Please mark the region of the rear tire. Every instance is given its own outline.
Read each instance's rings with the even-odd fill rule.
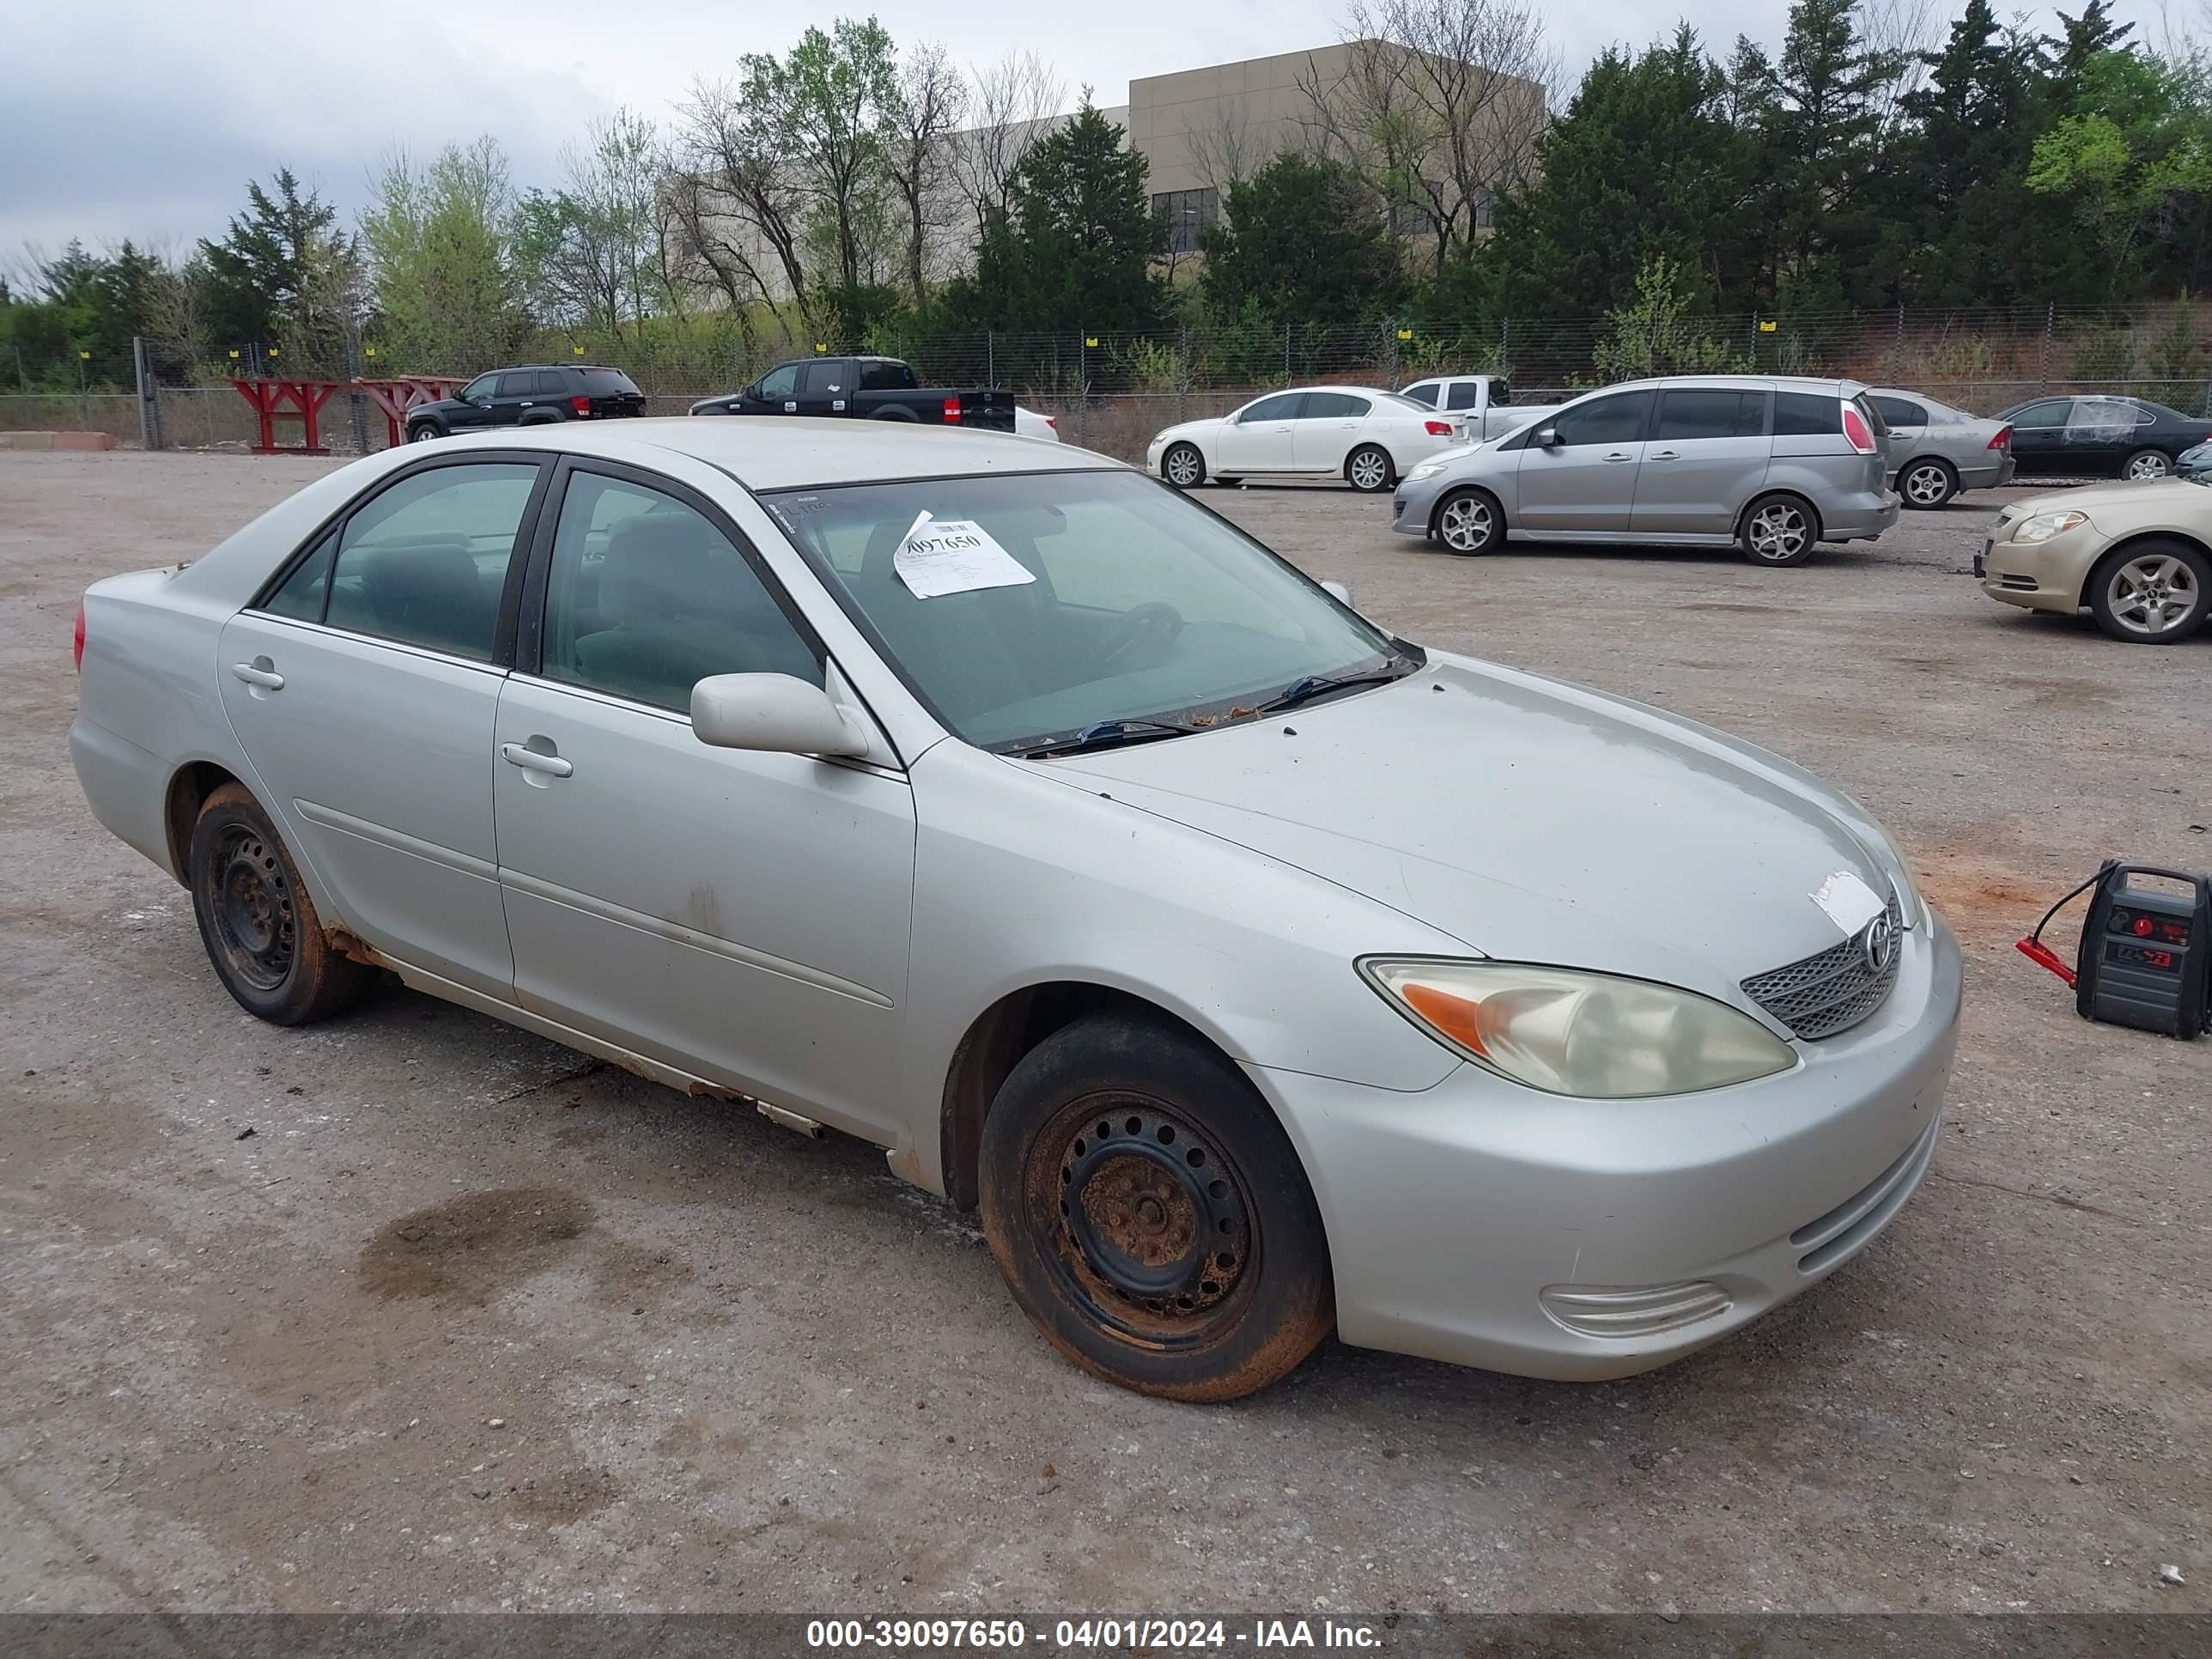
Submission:
[[[432,441],[444,435],[442,430],[433,422],[423,422],[414,424],[408,428],[408,441],[412,443],[420,443]]]
[[[1391,489],[1396,481],[1394,463],[1389,453],[1378,445],[1360,446],[1347,456],[1344,468],[1346,480],[1356,492],[1366,494],[1382,493]]]
[[[2129,643],[2168,645],[2185,641],[2204,625],[2212,600],[2212,563],[2201,550],[2177,540],[2154,539],[2133,543],[2108,555],[2096,566],[2087,585],[2087,599],[2097,624],[2109,637]]]
[[[1084,1370],[1140,1393],[1188,1401],[1224,1401],[1255,1392],[1291,1371],[1334,1326],[1333,1277],[1318,1210],[1295,1151],[1271,1109],[1233,1064],[1184,1030],[1156,1018],[1098,1012],[1064,1027],[1021,1059],[998,1092],[985,1124],[979,1152],[983,1231],[1015,1299],[1050,1343]]]
[[[1810,507],[1798,496],[1776,493],[1756,499],[1745,513],[1739,535],[1739,545],[1753,564],[1771,568],[1795,567],[1808,560],[1819,539],[1820,526]]]
[[[271,821],[244,786],[233,782],[221,786],[206,797],[193,827],[187,858],[187,873],[202,939],[218,978],[242,1008],[272,1024],[294,1025],[328,1018],[356,1004],[374,984],[378,970],[338,954],[325,935],[312,899]]]
[[[1912,460],[1899,475],[1899,493],[1905,507],[1921,510],[1936,510],[1944,506],[1959,493],[1960,483],[1956,471],[1947,462],[1937,458],[1927,457]]]
[[[2170,477],[2174,470],[2172,458],[2158,449],[2144,449],[2131,454],[2122,466],[2121,477],[2132,481],[2150,481]]]
[[[1496,499],[1485,491],[1472,488],[1460,489],[1446,496],[1437,509],[1431,534],[1449,552],[1460,556],[1475,556],[1493,551],[1504,538],[1503,511]]]
[[[1186,442],[1178,442],[1170,446],[1162,457],[1160,465],[1163,478],[1178,489],[1194,489],[1206,481],[1206,469],[1202,454],[1194,446]]]

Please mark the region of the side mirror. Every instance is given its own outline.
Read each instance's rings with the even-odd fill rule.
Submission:
[[[764,752],[858,757],[869,752],[868,738],[821,689],[789,674],[739,673],[709,677],[696,683],[690,698],[691,718],[696,739],[709,746]]]
[[[1547,426],[1539,429],[1534,438],[1534,444],[1540,448],[1549,449],[1560,447],[1561,441],[1555,427]]]
[[[1351,590],[1345,583],[1332,580],[1323,580],[1318,585],[1347,609],[1357,610]]]

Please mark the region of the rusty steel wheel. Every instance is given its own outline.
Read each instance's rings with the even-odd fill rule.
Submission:
[[[1333,1295],[1319,1218],[1295,1153],[1269,1109],[1220,1054],[1164,1021],[1096,1014],[1061,1030],[1023,1059],[1000,1092],[983,1131],[981,1194],[985,1231],[1017,1299],[1050,1341],[1085,1370],[1142,1392],[1191,1401],[1223,1401],[1256,1390],[1294,1368],[1333,1325]]]
[[[210,793],[195,823],[187,854],[187,876],[204,945],[223,987],[247,1011],[274,1024],[294,1024],[328,1017],[352,1005],[374,984],[376,971],[337,953],[325,936],[313,902],[271,821],[244,787],[233,781]]]

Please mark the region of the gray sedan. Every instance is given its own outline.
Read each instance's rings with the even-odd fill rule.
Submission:
[[[2013,477],[2012,427],[2003,420],[1977,416],[1942,404],[1918,392],[1875,387],[1866,394],[1888,427],[1891,480],[1905,507],[1925,510],[1941,507],[1962,490],[2002,486]]]
[[[1781,568],[1804,562],[1818,542],[1875,538],[1895,521],[1899,498],[1887,489],[1881,416],[1854,382],[1722,376],[1638,381],[1586,395],[1492,443],[1449,450],[1413,468],[1395,496],[1393,529],[1467,556],[1492,551],[1506,541],[1740,547],[1754,563]]]
[[[383,973],[690,1093],[879,1146],[897,1176],[974,1210],[1016,1303],[1069,1360],[1117,1383],[1183,1400],[1229,1399],[1282,1376],[1333,1329],[1347,1342],[1559,1379],[1626,1376],[1709,1344],[1827,1275],[1894,1218],[1933,1158],[1960,1005],[1960,952],[1872,817],[1776,757],[1648,708],[1399,640],[1175,489],[1100,457],[1007,436],[794,421],[594,422],[391,451],[321,478],[191,564],[108,578],[84,596],[73,759],[96,817],[185,885],[215,975],[251,1015],[289,1026],[356,1007]]]

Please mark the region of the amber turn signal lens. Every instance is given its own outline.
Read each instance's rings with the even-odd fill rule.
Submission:
[[[1407,1004],[1426,1022],[1463,1047],[1477,1054],[1488,1054],[1480,1033],[1480,1003],[1447,993],[1425,984],[1410,983],[1400,992]]]

